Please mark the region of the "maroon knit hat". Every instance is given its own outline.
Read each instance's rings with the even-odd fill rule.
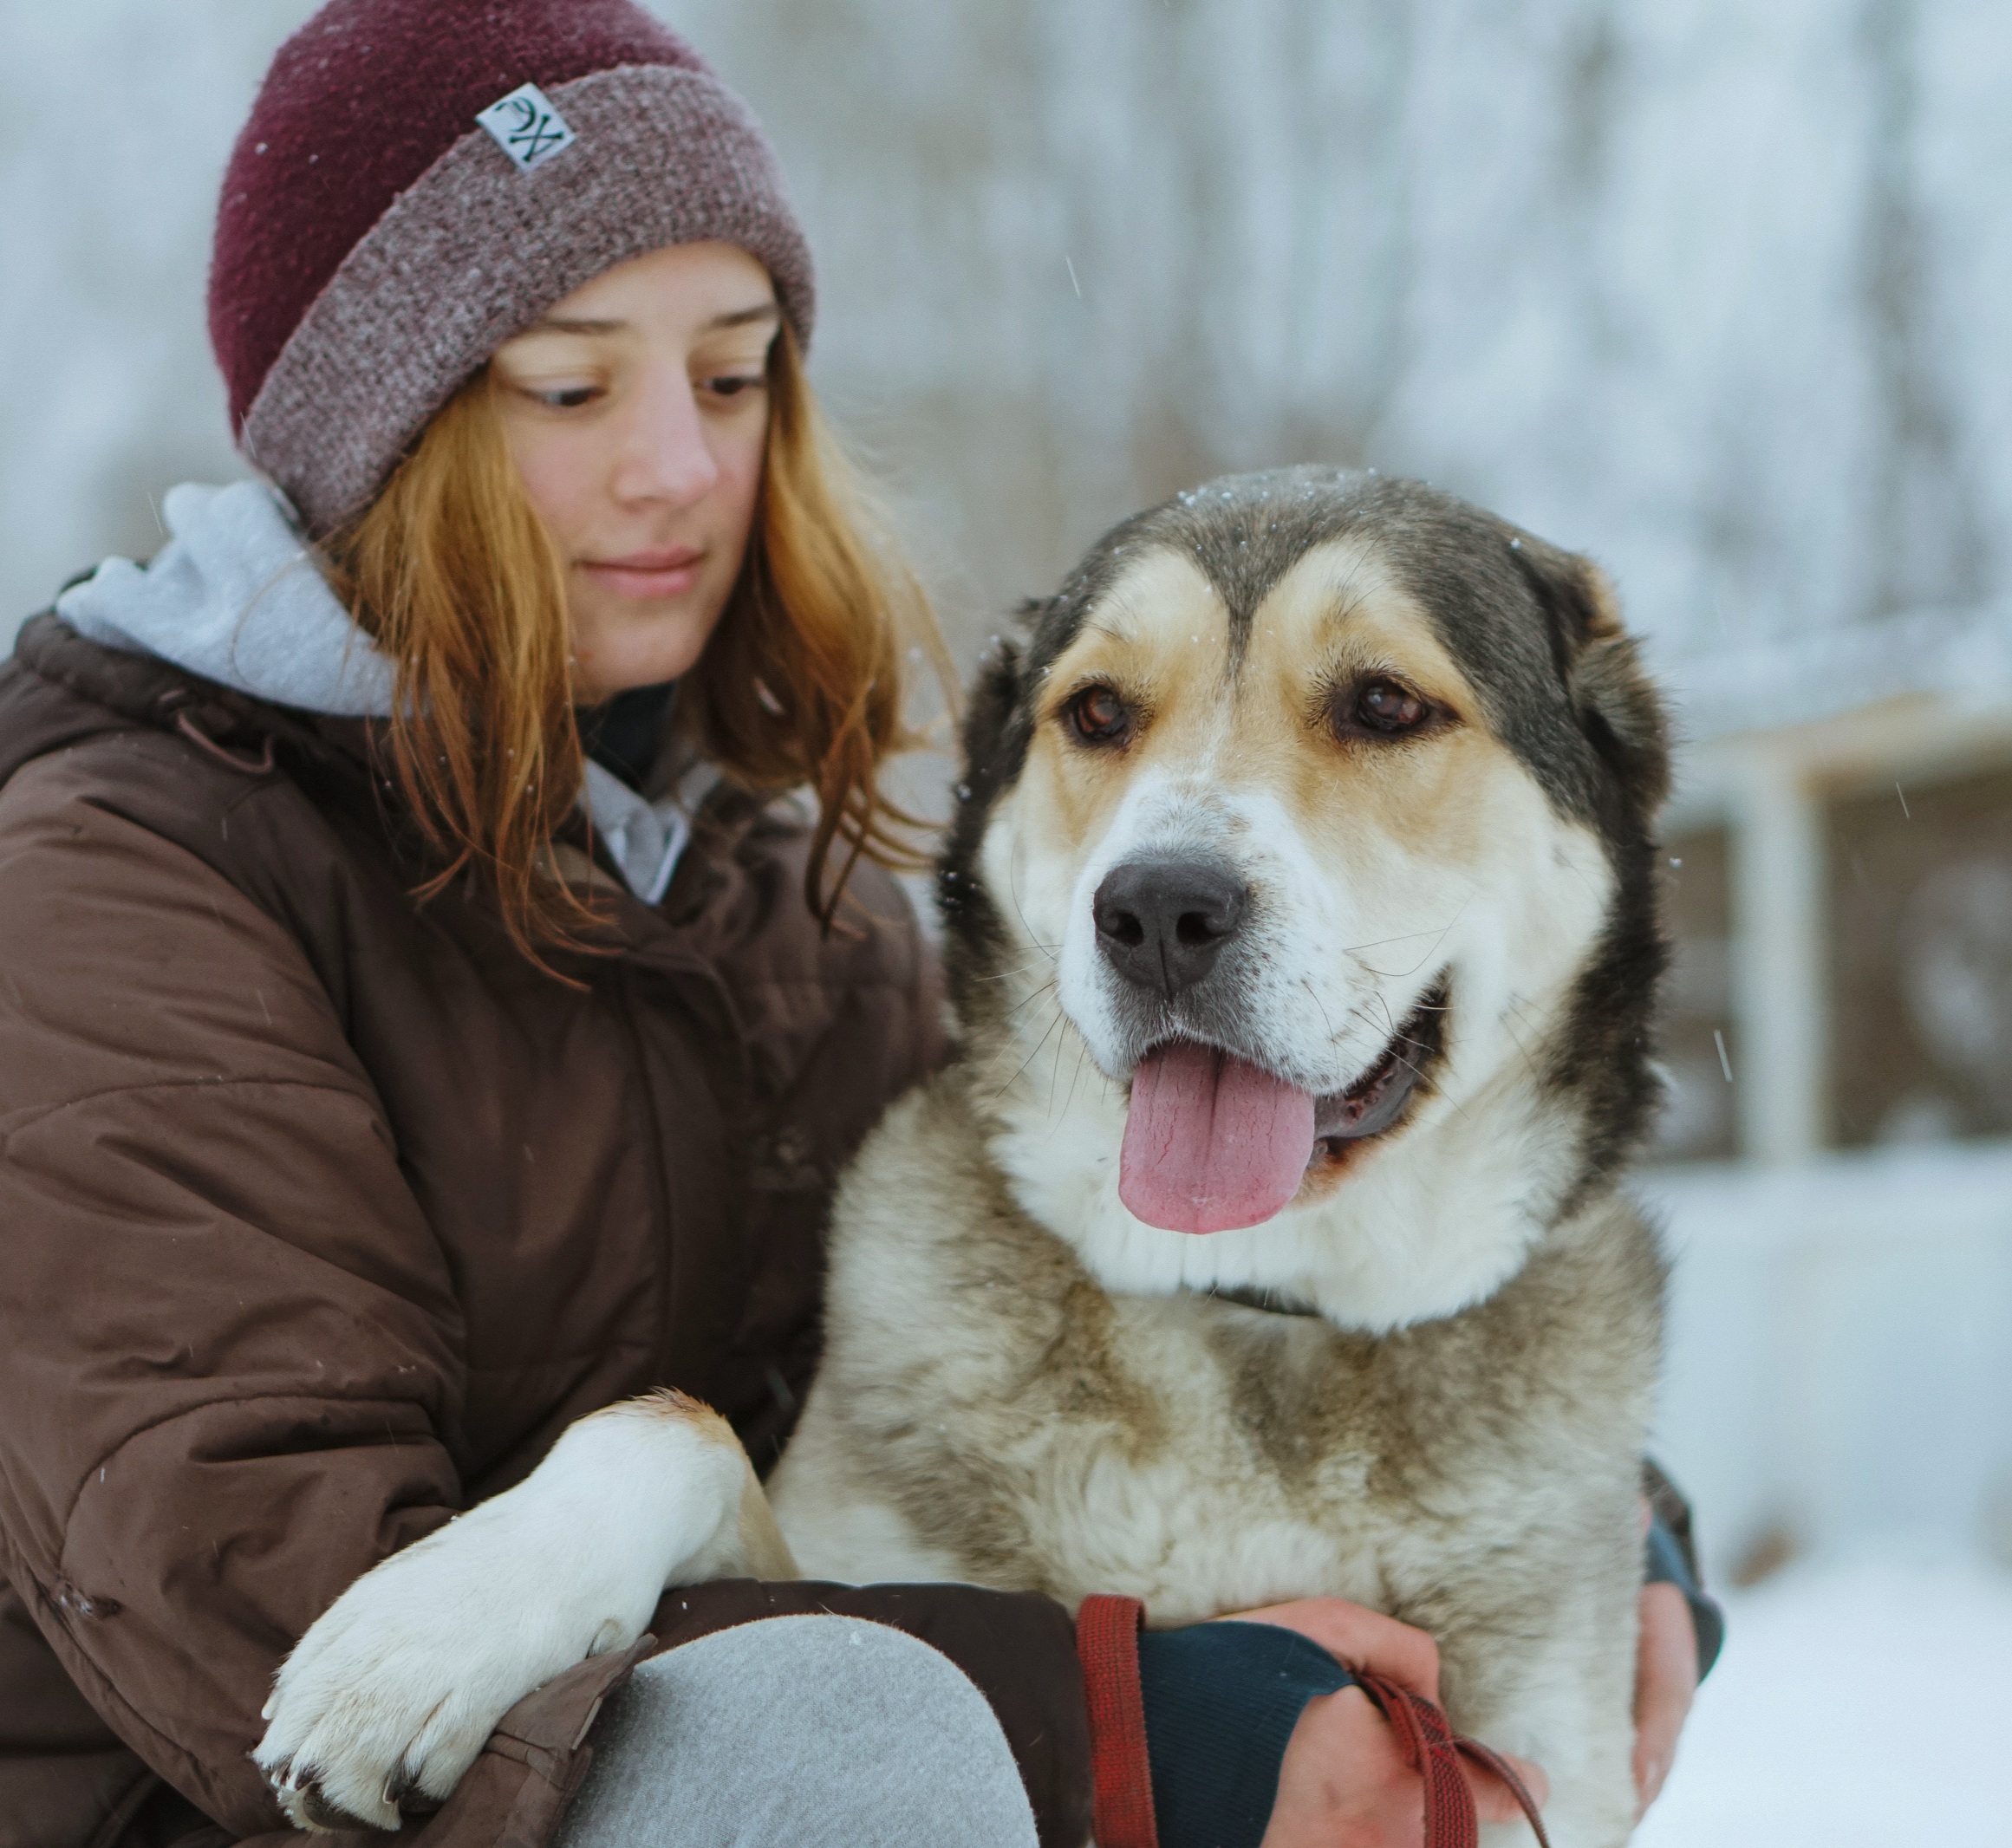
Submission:
[[[743,246],[767,266],[794,334],[807,345],[815,308],[811,262],[771,148],[751,113],[682,41],[626,0],[330,0],[277,53],[225,176],[210,283],[210,329],[244,452],[290,495],[314,535],[325,535],[363,508],[432,416],[476,368],[553,303],[612,265],[667,244],[718,239]]]

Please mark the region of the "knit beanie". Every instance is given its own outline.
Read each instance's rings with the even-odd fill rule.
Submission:
[[[323,537],[363,510],[434,413],[489,356],[560,299],[613,265],[668,244],[720,239],[743,247],[766,265],[793,333],[807,346],[815,307],[811,262],[772,149],[752,114],[685,42],[627,0],[330,0],[277,54],[224,178],[210,282],[209,324],[241,448],[290,497],[312,536]]]

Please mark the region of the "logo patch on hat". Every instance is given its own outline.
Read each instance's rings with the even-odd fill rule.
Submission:
[[[564,119],[537,85],[527,82],[480,112],[475,119],[520,170],[529,172],[572,145],[576,137]]]

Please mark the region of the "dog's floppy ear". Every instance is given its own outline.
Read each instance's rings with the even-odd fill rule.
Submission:
[[[1004,766],[1002,762],[1021,696],[1022,654],[1014,641],[997,639],[980,661],[968,698],[961,735],[966,778],[960,802],[975,802],[980,809],[988,804]]]
[[[977,859],[988,812],[1001,787],[1014,777],[1026,745],[1019,708],[1023,668],[1021,653],[1014,642],[996,639],[979,664],[967,702],[961,735],[964,769],[955,791],[955,804],[938,869],[938,900],[953,947],[960,939],[982,940],[998,923],[978,875]],[[963,963],[959,953],[950,957],[954,991]]]
[[[1520,533],[1514,543],[1515,556],[1546,611],[1555,658],[1580,728],[1601,759],[1616,773],[1643,817],[1653,813],[1670,792],[1668,720],[1661,698],[1641,665],[1638,645],[1622,624],[1617,595],[1606,575],[1590,560]]]

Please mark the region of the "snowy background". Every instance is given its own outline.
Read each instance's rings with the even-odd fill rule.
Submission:
[[[1993,0],[661,0],[771,125],[823,266],[816,376],[850,434],[882,467],[967,658],[1019,595],[1041,591],[1111,519],[1221,469],[1319,459],[1423,473],[1606,562],[1698,737],[1839,713],[1911,686],[1975,706],[2012,697],[2012,11]],[[1697,1500],[1710,1565],[1755,1577],[1647,1842],[1792,1847],[1950,1838],[2012,1845],[2012,1817],[1988,1767],[2012,1707],[2012,1143],[1852,1151],[1770,1175],[1736,1163],[1669,1168],[1645,1182],[1681,1254],[1663,1451]],[[0,0],[9,91],[0,140],[0,635],[106,552],[150,552],[166,485],[236,472],[202,321],[215,181],[267,57],[309,9],[302,0]]]

